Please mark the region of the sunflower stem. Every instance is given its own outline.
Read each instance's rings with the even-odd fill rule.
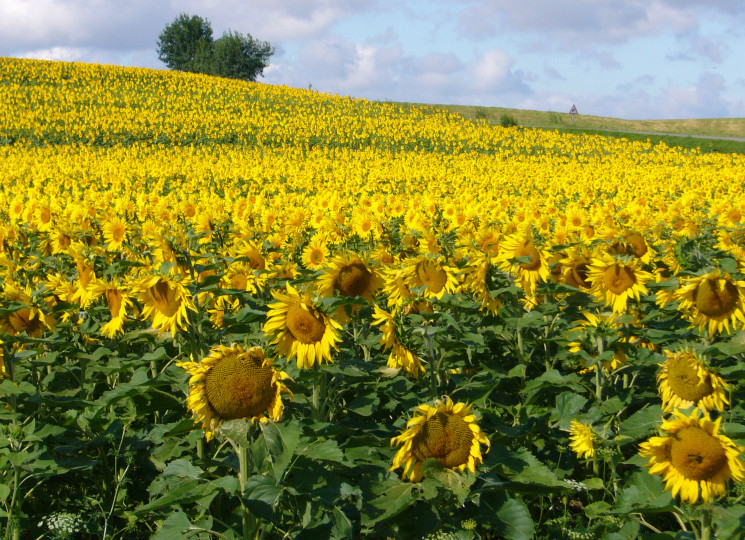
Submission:
[[[603,369],[602,359],[595,364],[595,377],[596,395],[598,402],[602,401],[602,378],[601,369]],[[598,357],[602,356],[604,350],[604,346],[602,337],[597,337],[597,345]]]
[[[424,339],[430,359],[430,388],[432,399],[437,399],[439,392],[438,375],[439,367],[435,355],[431,337],[428,331],[427,321],[426,320],[423,329],[423,335]]]
[[[317,372],[317,373],[313,380],[312,398],[312,416],[314,420],[319,421],[323,420],[325,412],[325,401],[324,397],[326,392],[326,385],[327,381],[326,376],[326,372],[321,370],[317,364],[314,368]]]
[[[701,540],[711,540],[712,526],[712,514],[711,510],[707,507],[702,510],[701,526],[700,537]]]
[[[255,518],[250,512],[245,502],[245,491],[247,482],[249,475],[249,456],[248,454],[249,446],[244,444],[236,443],[234,447],[237,453],[239,461],[239,482],[241,493],[241,499],[243,534],[243,539],[247,540],[258,536],[258,524]],[[247,439],[252,440],[252,426],[250,426]]]

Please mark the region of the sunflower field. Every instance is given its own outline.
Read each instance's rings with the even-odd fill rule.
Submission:
[[[170,538],[591,539],[704,539],[745,537],[745,312],[745,156],[474,122],[431,108],[372,102],[302,90],[181,73],[108,66],[0,58],[0,532],[8,539]]]

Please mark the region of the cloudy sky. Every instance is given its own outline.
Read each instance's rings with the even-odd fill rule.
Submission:
[[[575,103],[580,113],[631,119],[745,117],[745,0],[233,0],[0,0],[0,56],[6,56],[102,63],[165,69],[155,53],[159,32],[181,12],[209,19],[216,38],[229,29],[271,42],[277,50],[260,81],[377,100],[495,106],[566,112]]]

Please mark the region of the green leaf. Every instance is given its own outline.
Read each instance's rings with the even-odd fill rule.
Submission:
[[[195,502],[210,494],[215,492],[215,486],[208,483],[204,483],[200,480],[194,479],[190,479],[167,492],[165,495],[157,499],[135,509],[133,513],[139,515],[164,508],[171,507],[176,504],[186,504]]]
[[[324,440],[316,440],[311,442],[297,453],[307,458],[315,460],[336,462],[342,464],[350,466],[345,457],[343,452],[339,447],[335,440],[326,439]],[[309,440],[304,438],[304,442]]]
[[[200,467],[195,467],[188,459],[178,459],[168,464],[163,474],[164,477],[169,476],[177,476],[198,479],[203,471]]]
[[[713,346],[715,347],[724,354],[728,356],[733,356],[738,354],[745,353],[745,331],[740,331],[733,335],[733,336],[729,341],[721,343],[717,343]]]
[[[378,522],[394,517],[408,508],[415,498],[419,491],[419,487],[415,484],[407,482],[401,482],[390,487],[381,495],[369,502],[371,507],[378,510],[382,513],[374,517],[362,515],[362,525],[366,527],[373,525]]]
[[[354,535],[354,528],[352,523],[345,513],[336,506],[333,506],[332,511],[334,526],[341,538],[352,538]]]
[[[371,416],[376,409],[380,401],[378,397],[374,395],[363,395],[365,394],[356,396],[349,405],[349,410],[359,415],[367,417]]]
[[[545,387],[570,388],[577,390],[581,390],[581,379],[578,375],[571,373],[567,375],[563,375],[557,370],[551,369],[527,383],[521,393],[528,393]]]
[[[0,484],[0,502],[4,502],[10,494],[11,493],[11,489],[8,485],[4,484]]]
[[[734,505],[728,506],[714,505],[712,509],[713,515],[713,520],[716,530],[716,538],[742,538],[745,530],[745,506],[741,505]]]
[[[260,424],[261,428],[261,435],[258,442],[263,442],[270,456],[274,478],[278,485],[281,481],[282,477],[290,462],[300,441],[300,430],[297,426],[287,423],[281,425],[269,422],[265,424]]]
[[[246,504],[253,514],[271,523],[274,507],[278,502],[283,491],[282,487],[276,485],[274,481],[267,476],[261,475],[256,475],[247,479],[245,490]]]
[[[614,508],[612,512],[620,514],[638,512],[664,512],[672,510],[674,506],[674,501],[669,493],[665,491],[663,486],[658,476],[654,476],[647,473],[638,471],[632,474],[628,483],[618,497]]]
[[[170,540],[178,538],[184,538],[184,532],[193,526],[192,524],[186,515],[181,511],[177,511],[166,518],[157,533],[152,536],[152,540]]]
[[[558,422],[559,429],[568,430],[572,419],[576,418],[580,410],[584,407],[588,400],[575,392],[566,391],[557,396],[556,401],[556,407],[552,413],[551,419]]]
[[[475,481],[475,476],[472,474],[457,472],[453,470],[445,468],[438,460],[430,458],[426,460],[422,467],[422,473],[424,477],[434,479],[456,496],[460,505],[464,503],[470,492],[470,488]]]
[[[522,484],[528,489],[521,489],[513,484],[512,489],[524,491],[543,491],[550,490],[567,491],[571,489],[567,483],[558,479],[554,472],[536,458],[531,452],[526,449],[515,451],[501,445],[497,445],[490,450],[487,466],[501,465],[502,474],[514,483]]]
[[[632,442],[649,435],[662,423],[662,411],[660,405],[652,405],[639,410],[620,424],[620,434],[618,440],[623,443],[627,443]]]
[[[502,536],[509,540],[529,540],[533,538],[534,532],[534,524],[529,511],[526,505],[522,500],[509,497],[497,512],[497,518],[506,526]]]

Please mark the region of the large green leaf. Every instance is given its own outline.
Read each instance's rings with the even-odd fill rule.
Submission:
[[[639,471],[632,474],[629,481],[617,499],[612,512],[620,514],[639,512],[665,512],[674,509],[674,501],[670,493],[665,491],[659,476],[653,476],[644,471]]]
[[[526,504],[522,500],[509,497],[497,512],[497,517],[505,526],[502,536],[509,540],[529,540],[533,538],[534,534],[534,523]]]
[[[362,523],[363,527],[369,527],[377,523],[396,516],[407,508],[416,498],[420,490],[419,486],[413,483],[405,482],[400,482],[394,484],[384,491],[381,495],[370,501],[369,505],[373,510],[369,513],[363,513],[362,518]]]
[[[296,425],[288,423],[280,424],[270,422],[265,424],[261,424],[261,432],[258,443],[264,445],[269,455],[271,462],[273,475],[276,483],[281,483],[282,477],[294,455],[300,441],[300,430]]]
[[[244,495],[246,499],[246,504],[252,513],[267,521],[271,522],[274,508],[278,503],[282,494],[283,490],[282,486],[277,486],[272,478],[264,475],[255,475],[248,478],[246,483]]]
[[[621,423],[617,440],[622,443],[627,443],[632,442],[649,435],[662,423],[662,411],[660,405],[656,404],[644,408],[638,411]]]

